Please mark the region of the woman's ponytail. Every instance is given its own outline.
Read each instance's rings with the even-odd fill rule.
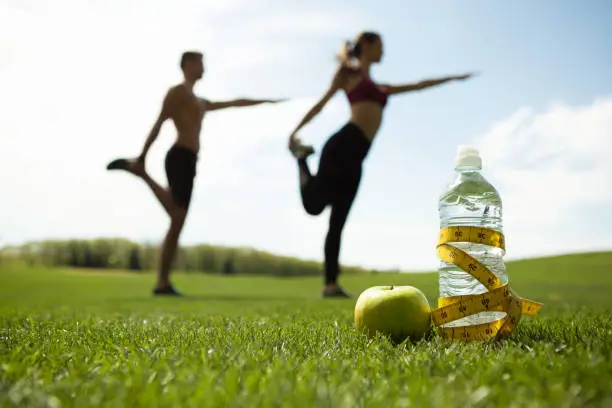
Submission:
[[[340,63],[344,66],[348,66],[350,62],[354,57],[354,46],[352,42],[350,41],[346,41],[343,48],[340,51],[337,56]]]

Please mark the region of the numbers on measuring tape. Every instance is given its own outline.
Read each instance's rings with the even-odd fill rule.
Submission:
[[[481,300],[481,304],[487,309],[489,308],[490,299],[487,297],[483,297]]]
[[[465,326],[461,328],[439,328],[442,338],[474,340],[484,337],[502,338],[511,333],[523,313],[534,317],[542,305],[538,303],[522,299],[511,290],[507,284],[502,286],[500,280],[487,267],[468,254],[446,243],[454,240],[462,242],[485,243],[505,250],[505,238],[502,233],[491,229],[468,226],[458,227],[446,227],[440,230],[437,248],[438,257],[447,262],[453,263],[489,288],[496,288],[480,296],[480,303],[477,295],[473,295],[444,298],[444,301],[439,300],[439,308],[434,311],[439,313],[439,318],[435,318],[437,327],[448,320],[453,321],[462,317],[451,311],[456,309],[464,318],[470,305],[470,315],[488,310],[502,310],[506,316],[493,323],[487,325]],[[446,307],[443,311],[438,312],[442,307]]]

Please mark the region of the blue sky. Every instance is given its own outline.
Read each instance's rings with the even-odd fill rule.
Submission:
[[[215,112],[205,118],[193,206],[181,242],[252,246],[278,253],[321,260],[328,213],[316,218],[306,215],[300,206],[295,165],[285,148],[287,135],[329,83],[337,50],[361,29],[377,29],[383,36],[386,52],[383,63],[373,69],[373,76],[381,82],[400,83],[476,70],[482,73],[478,78],[392,98],[385,112],[384,123],[367,160],[360,190],[343,237],[342,262],[376,268],[435,269],[435,241],[438,228],[437,197],[453,176],[453,160],[458,144],[475,144],[482,152],[486,175],[502,194],[509,259],[595,249],[612,249],[612,78],[609,74],[612,5],[604,1],[518,1],[505,3],[481,1],[461,2],[386,1],[384,8],[371,1],[254,2],[245,0],[183,1],[178,8],[169,0],[151,0],[145,10],[137,0],[82,1],[62,0],[52,6],[32,1],[6,1],[0,5],[0,35],[4,40],[0,57],[0,182],[3,186],[0,204],[0,244],[47,238],[117,236],[158,243],[168,227],[165,215],[144,184],[127,175],[106,173],[103,166],[114,157],[139,153],[167,87],[180,80],[177,58],[185,48],[203,49],[207,71],[196,92],[212,100],[239,97],[289,97],[290,103]],[[302,131],[302,138],[320,148],[330,134],[346,122],[349,108],[344,95],[338,94],[315,121]],[[163,158],[175,135],[169,123],[152,149],[147,167],[164,184]]]

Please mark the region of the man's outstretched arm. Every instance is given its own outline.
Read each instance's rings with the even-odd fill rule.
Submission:
[[[238,107],[244,107],[253,106],[266,103],[277,103],[282,102],[288,99],[248,99],[242,98],[240,99],[231,100],[225,101],[206,101],[207,110],[210,111],[223,109],[227,108]]]

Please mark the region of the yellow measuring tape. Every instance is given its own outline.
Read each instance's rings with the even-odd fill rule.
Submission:
[[[508,285],[503,285],[499,278],[484,265],[460,249],[448,244],[450,242],[466,242],[483,244],[500,248],[505,250],[505,240],[502,233],[490,229],[468,226],[455,226],[441,229],[438,239],[437,248],[437,256],[442,260],[455,265],[471,275],[487,288],[488,292],[481,294],[438,298],[438,308],[432,311],[432,319],[441,337],[448,339],[476,340],[499,339],[508,335],[515,329],[522,315],[534,317],[544,304],[519,297]],[[445,324],[481,312],[505,312],[506,316],[493,322],[475,325],[451,327],[440,327]]]

